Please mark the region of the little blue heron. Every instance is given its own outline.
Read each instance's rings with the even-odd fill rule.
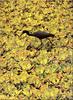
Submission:
[[[43,39],[49,37],[56,37],[54,35],[48,32],[42,31],[38,31],[33,33],[33,34],[30,32],[26,30],[25,30],[21,33],[24,34],[25,33],[30,36],[36,37],[40,39]]]
[[[41,43],[41,45],[38,49],[38,51],[41,47],[43,43],[42,44],[42,39],[44,39],[48,37],[50,37],[54,38],[56,36],[48,32],[42,31],[37,31],[32,34],[32,33],[26,30],[23,30],[22,34],[21,35],[26,33],[28,36],[32,36],[40,39]],[[53,43],[49,40],[51,44]]]

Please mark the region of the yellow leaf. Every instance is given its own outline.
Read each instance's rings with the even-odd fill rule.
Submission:
[[[28,77],[28,75],[26,71],[23,71],[20,75],[19,77],[21,81],[22,81],[26,82]]]

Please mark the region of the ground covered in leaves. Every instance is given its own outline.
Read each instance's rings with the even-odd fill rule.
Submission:
[[[73,72],[72,63],[72,48],[73,50],[72,43],[72,36],[73,38],[72,29],[72,22],[73,18],[72,13],[73,9],[72,7],[73,5],[71,0],[0,0],[0,100],[72,100],[72,70]],[[51,38],[43,39],[42,41],[42,45],[41,45],[41,41],[37,38],[29,36],[25,34],[21,35],[23,30],[27,30],[31,32],[34,32],[40,30],[44,31],[49,32],[55,35],[55,38]],[[38,48],[41,46],[39,50]]]

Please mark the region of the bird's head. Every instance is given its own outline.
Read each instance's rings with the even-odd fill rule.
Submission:
[[[25,34],[25,32],[28,36],[30,34],[29,31],[25,30],[23,30],[22,34]]]

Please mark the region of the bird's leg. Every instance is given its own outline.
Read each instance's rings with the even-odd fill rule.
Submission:
[[[52,47],[53,49],[53,44],[51,40],[49,38],[49,48],[47,48],[47,51],[51,51]]]
[[[50,39],[49,40],[50,44],[52,44],[53,45]]]
[[[42,47],[43,43],[42,44],[42,39],[40,39],[41,44],[40,45],[38,48],[39,51]]]

